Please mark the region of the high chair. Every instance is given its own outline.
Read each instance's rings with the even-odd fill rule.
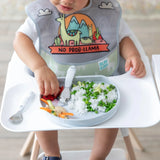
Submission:
[[[136,45],[140,53],[145,65],[147,73],[145,77],[140,79],[134,77],[130,75],[130,72],[117,76],[108,77],[108,79],[114,82],[118,86],[121,95],[120,108],[115,115],[110,120],[96,126],[88,127],[89,128],[93,129],[100,128],[120,128],[122,135],[124,139],[130,160],[136,160],[135,156],[128,132],[128,128],[137,128],[148,127],[154,125],[160,121],[160,107],[158,94],[151,68],[149,60],[144,51],[140,43],[133,34],[131,38],[132,38]],[[23,146],[20,154],[23,156],[30,152],[31,148],[32,148],[30,160],[37,160],[37,155],[38,157],[40,147],[33,131],[42,130],[47,130],[86,129],[87,127],[79,127],[67,128],[52,122],[47,118],[41,118],[43,115],[39,111],[40,102],[36,99],[37,97],[39,100],[39,95],[37,95],[35,100],[24,114],[24,118],[21,124],[17,125],[9,124],[8,117],[13,114],[16,109],[17,105],[17,100],[14,99],[16,98],[19,99],[23,92],[34,88],[36,91],[36,84],[33,78],[26,68],[23,62],[19,59],[15,53],[14,53],[12,58],[9,64],[3,98],[2,100],[1,115],[1,123],[3,127],[10,131],[17,132],[30,132],[24,145]],[[113,149],[107,159],[108,160],[126,160],[123,150],[115,150]],[[67,158],[62,160],[72,160],[75,154],[79,154],[85,157],[88,156],[90,151],[80,151],[62,152],[62,156]],[[138,140],[132,129],[129,129],[131,138],[136,142],[136,145],[142,152],[144,149]],[[119,67],[119,71],[123,70],[123,67]],[[10,96],[14,94],[15,98],[13,99]],[[129,91],[130,96],[127,95]],[[71,159],[67,159],[68,156]],[[85,159],[81,157],[81,160]],[[10,98],[8,101],[8,97]],[[118,157],[115,156],[118,155]]]
[[[144,149],[140,142],[136,136],[133,130],[134,129],[129,129],[121,128],[120,130],[124,140],[128,154],[126,154],[127,156],[130,160],[134,160],[136,159],[134,151],[132,145],[132,140],[134,141],[135,145],[135,147],[141,151],[144,151]],[[30,160],[37,160],[39,153],[40,147],[37,139],[34,133],[35,132],[30,132],[21,150],[20,154],[22,157],[27,155],[31,152]],[[117,154],[118,154],[117,156],[120,160],[120,157],[123,157],[124,159],[124,152],[122,150],[118,149],[112,149],[110,156],[110,159],[113,160],[115,152]],[[70,155],[75,152],[76,153],[81,153],[81,157],[84,153],[84,155],[87,153],[88,158],[89,156],[90,151],[86,150],[83,151],[65,151],[67,152],[62,151],[62,154],[65,154],[65,159],[67,154]],[[128,132],[129,130],[129,134]]]
[[[133,129],[124,128],[120,128],[121,133],[125,143],[128,154],[126,154],[128,159],[132,160],[136,160],[135,154],[134,151],[132,144],[132,142],[134,143],[135,147],[141,151],[144,151],[144,149],[137,137],[133,130]],[[36,160],[38,157],[39,152],[40,148],[38,141],[34,133],[35,132],[30,132],[21,150],[20,155],[23,156],[24,156],[30,153],[31,152],[30,160]],[[120,73],[124,73],[124,67],[123,67],[125,62],[124,62],[123,58],[120,57],[120,64],[119,71]],[[118,157],[120,160],[120,156],[122,156],[124,160],[124,153],[119,151]],[[86,151],[82,151],[81,154],[86,154]],[[71,152],[73,153],[69,152],[68,153],[69,155],[73,154],[74,151]],[[64,156],[66,157],[67,152],[61,152],[66,155]],[[110,155],[111,160],[112,160],[112,154],[110,154],[111,156]],[[88,154],[91,151],[87,151]],[[140,56],[144,56],[143,54]],[[112,152],[116,152],[114,151],[112,150]],[[81,151],[77,151],[77,152],[77,153],[79,152]]]

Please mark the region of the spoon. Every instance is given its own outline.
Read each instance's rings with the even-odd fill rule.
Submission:
[[[25,95],[19,105],[19,107],[18,111],[9,118],[9,121],[14,124],[18,124],[22,122],[23,120],[23,115],[22,114],[25,110],[25,109],[28,105],[33,99],[35,95],[36,94],[32,91],[31,91]]]
[[[65,80],[65,85],[63,90],[60,96],[60,102],[64,103],[65,104],[70,98],[70,90],[72,83],[73,80],[76,72],[76,67],[74,66],[70,66],[68,70],[67,71],[66,77]]]

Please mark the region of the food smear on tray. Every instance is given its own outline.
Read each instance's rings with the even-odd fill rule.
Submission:
[[[108,112],[109,111],[115,106],[117,102],[118,96],[117,90],[115,86],[111,84],[103,83],[98,83],[86,81],[80,82],[82,81],[78,81],[77,84],[74,84],[71,90],[71,98],[69,102],[68,103],[68,107],[73,110],[74,110],[80,114],[83,114],[89,112],[93,112],[97,114],[101,112],[102,113]]]

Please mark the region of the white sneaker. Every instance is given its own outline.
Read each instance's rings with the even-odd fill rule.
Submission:
[[[45,155],[45,153],[43,152],[40,154],[39,155],[37,160],[42,160],[42,159]]]

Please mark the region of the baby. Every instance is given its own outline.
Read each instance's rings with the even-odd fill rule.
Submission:
[[[18,29],[14,42],[14,47],[17,54],[20,58],[29,68],[33,72],[38,84],[41,94],[46,96],[52,94],[57,95],[59,91],[59,83],[56,76],[65,76],[67,70],[70,65],[75,65],[77,69],[76,75],[93,75],[93,74],[109,76],[118,74],[119,56],[122,56],[125,60],[125,71],[129,71],[131,68],[131,75],[132,75],[138,78],[144,77],[146,73],[145,68],[138,51],[129,36],[131,35],[128,27],[121,17],[121,9],[118,2],[115,0],[36,0],[27,6],[26,10],[28,17],[23,25]],[[111,149],[117,135],[118,129],[96,129],[93,147],[90,157],[90,160],[105,160]],[[60,152],[58,141],[58,131],[37,131],[36,134],[39,144],[45,153],[41,160],[61,160],[62,158]]]

